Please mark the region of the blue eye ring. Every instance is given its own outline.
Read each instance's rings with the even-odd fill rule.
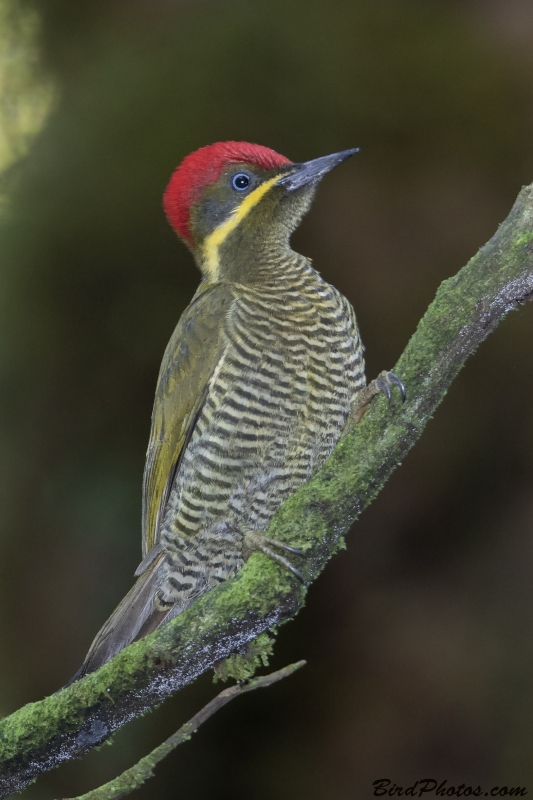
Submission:
[[[233,188],[240,192],[245,191],[249,187],[251,180],[249,176],[245,173],[237,173],[232,180],[232,184]]]

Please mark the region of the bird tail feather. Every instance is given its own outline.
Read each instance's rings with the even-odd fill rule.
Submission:
[[[168,609],[159,609],[154,601],[157,589],[161,580],[161,567],[165,558],[161,553],[144,571],[97,634],[81,667],[66,685],[67,686],[103,665],[121,650],[137,639],[156,630],[168,617]]]

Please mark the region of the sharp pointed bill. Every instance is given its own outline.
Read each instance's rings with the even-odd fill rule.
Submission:
[[[310,161],[295,165],[295,170],[278,181],[278,185],[284,186],[289,191],[293,191],[312,182],[318,182],[329,172],[359,151],[359,148],[353,148],[315,159]]]

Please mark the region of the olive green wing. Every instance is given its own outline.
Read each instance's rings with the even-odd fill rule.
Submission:
[[[159,529],[170,490],[180,465],[180,456],[185,450],[206,397],[210,379],[222,355],[223,348],[222,331],[224,318],[234,298],[228,285],[218,284],[207,288],[201,285],[191,303],[182,315],[165,351],[159,375],[152,417],[152,422],[143,482],[143,562],[137,572],[149,565],[152,557],[145,558],[159,541]]]

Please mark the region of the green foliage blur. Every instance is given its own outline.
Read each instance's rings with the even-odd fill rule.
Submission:
[[[11,205],[0,223],[0,714],[5,714],[60,687],[78,668],[95,633],[131,584],[140,556],[141,481],[156,375],[165,345],[199,278],[191,257],[168,226],[161,209],[161,194],[174,167],[190,151],[215,140],[242,139],[268,145],[298,161],[359,145],[361,153],[326,179],[293,244],[351,299],[359,318],[370,377],[394,364],[441,281],[455,273],[498,228],[520,188],[533,179],[533,6],[529,0],[111,0],[18,0],[41,17],[41,74],[52,79],[60,99],[28,155],[4,175]],[[157,800],[348,800],[372,797],[372,782],[383,777],[404,786],[426,777],[483,786],[533,786],[531,743],[533,736],[533,306],[509,317],[463,370],[420,442],[348,538],[348,550],[337,556],[311,591],[305,612],[280,632],[271,667],[306,657],[309,666],[281,685],[236,701],[170,758],[136,797]],[[85,793],[132,764],[196,712],[217,691],[207,674],[167,704],[117,733],[112,745],[40,778],[23,796],[43,800]]]
[[[38,37],[40,28],[40,20],[38,15],[28,7],[24,7],[12,0],[0,0],[0,172],[25,155],[31,140],[42,128],[48,114],[53,106],[54,88],[50,80],[43,76],[39,61]]]

